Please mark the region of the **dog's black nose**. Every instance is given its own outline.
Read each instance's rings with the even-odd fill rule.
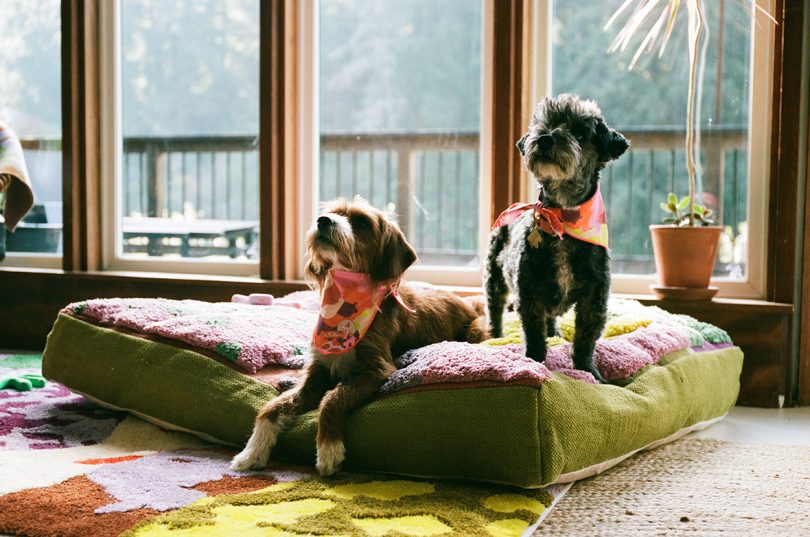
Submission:
[[[320,216],[317,220],[317,226],[319,231],[324,231],[329,229],[333,224],[332,219],[326,216]]]
[[[537,142],[538,149],[542,150],[546,150],[553,146],[555,141],[553,135],[549,133],[545,133],[547,134],[542,134],[538,137]]]

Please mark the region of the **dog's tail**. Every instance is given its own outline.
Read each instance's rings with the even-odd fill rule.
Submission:
[[[483,283],[487,301],[487,317],[486,324],[492,337],[500,337],[502,333],[502,315],[508,293],[508,289],[503,272],[502,267],[499,262],[498,257],[510,240],[509,231],[509,226],[503,226],[490,233],[487,259],[484,265]]]

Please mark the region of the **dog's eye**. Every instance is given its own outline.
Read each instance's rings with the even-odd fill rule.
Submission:
[[[353,229],[360,230],[368,229],[370,224],[370,223],[366,217],[358,215],[350,216],[350,222]]]
[[[572,133],[576,139],[580,141],[584,139],[587,135],[587,129],[581,126],[577,126],[572,129]]]

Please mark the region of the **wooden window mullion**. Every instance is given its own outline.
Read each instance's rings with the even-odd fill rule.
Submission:
[[[493,54],[492,99],[492,115],[490,119],[492,132],[491,161],[491,186],[490,221],[505,208],[520,200],[522,175],[520,157],[514,145],[524,129],[523,119],[526,115],[524,102],[526,73],[524,73],[524,18],[528,10],[523,0],[496,0],[493,4],[493,50],[489,53]]]
[[[98,54],[99,50],[98,0],[63,0],[61,5],[62,45],[62,92],[63,124],[62,128],[63,150],[63,171],[62,180],[63,202],[63,269],[69,271],[97,270],[101,268],[101,234],[99,126],[100,114],[99,87],[100,87]]]
[[[285,218],[286,214],[285,199],[285,110],[284,106],[285,86],[285,0],[267,0],[260,3],[260,63],[259,144],[260,254],[260,277],[265,279],[280,280],[285,278]]]

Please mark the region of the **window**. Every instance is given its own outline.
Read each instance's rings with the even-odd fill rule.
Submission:
[[[668,49],[660,59],[656,53],[643,55],[632,71],[627,68],[636,49],[631,45],[625,52],[606,53],[618,28],[602,29],[617,6],[613,3],[583,3],[576,0],[552,0],[551,5],[553,23],[548,41],[551,58],[549,86],[552,94],[566,92],[597,100],[608,122],[631,140],[631,150],[603,172],[603,189],[610,226],[614,291],[646,292],[654,271],[648,224],[660,223],[664,213],[658,206],[670,190],[683,197],[689,191],[684,154],[687,68],[685,10],[679,14]],[[726,295],[761,296],[764,290],[763,246],[765,238],[766,209],[760,200],[766,199],[768,107],[752,107],[752,103],[771,102],[755,96],[768,91],[770,69],[754,70],[754,66],[768,61],[770,23],[752,25],[748,8],[735,1],[722,0],[706,2],[706,27],[709,37],[702,77],[700,112],[702,170],[698,173],[697,200],[713,209],[718,223],[725,228],[714,273]]]
[[[218,271],[255,274],[259,228],[258,171],[259,1],[253,0],[174,2],[168,11],[164,2],[149,0],[120,0],[119,9],[120,40],[115,62],[119,69],[120,125],[121,140],[119,147],[116,228],[113,267],[131,267],[158,270],[205,271],[222,262]]]
[[[491,107],[493,41],[496,4],[488,0],[398,1],[322,0],[265,4],[285,8],[285,96],[285,154],[295,173],[285,173],[285,222],[272,230],[285,236],[284,261],[288,277],[301,277],[303,236],[323,200],[358,194],[395,213],[422,261],[408,276],[446,284],[479,285],[480,265],[490,221],[490,169]],[[107,222],[116,232],[105,245],[105,268],[256,275],[260,206],[258,192],[259,1],[253,0],[179,2],[169,14],[154,0],[124,0],[102,4],[102,32],[114,34],[101,40],[117,46],[101,77],[117,82],[109,103],[102,104],[109,131],[117,134],[116,160],[106,163],[118,178],[113,189],[107,180]],[[634,149],[606,171],[603,190],[609,209],[614,261],[614,291],[646,293],[653,280],[647,224],[661,219],[657,203],[669,189],[682,193],[683,58],[673,53],[663,60],[647,56],[635,71],[626,71],[627,55],[605,53],[613,34],[602,29],[613,8],[564,0],[541,0],[522,7],[532,15],[533,51],[525,64],[534,74],[531,103],[548,93],[573,92],[598,100],[610,123],[629,135]],[[751,107],[751,102],[770,102],[770,24],[752,27],[746,12],[735,2],[726,0],[710,5],[713,39],[707,55],[703,97],[703,201],[714,206],[728,232],[716,271],[724,296],[763,296],[769,107]],[[629,92],[634,102],[661,103],[666,106],[627,106]]]
[[[303,104],[314,103],[317,123],[311,138],[318,158],[312,165],[316,184],[307,195],[314,202],[359,194],[378,207],[394,211],[404,232],[419,254],[418,277],[442,281],[441,271],[454,275],[446,283],[476,283],[480,280],[480,254],[482,246],[480,144],[481,146],[484,27],[484,3],[459,0],[436,2],[432,0],[382,0],[369,3],[359,0],[320,0],[316,11],[304,14],[304,23],[319,28],[313,68],[315,84]],[[312,202],[306,220],[310,220],[317,209]]]
[[[15,233],[8,233],[5,238],[8,256],[2,265],[30,265],[58,267],[62,248],[62,167],[61,136],[62,132],[60,62],[60,0],[46,0],[34,3],[23,0],[0,0],[0,72],[2,76],[0,87],[0,118],[12,128],[21,141],[31,184],[35,197],[35,206],[17,227]]]

